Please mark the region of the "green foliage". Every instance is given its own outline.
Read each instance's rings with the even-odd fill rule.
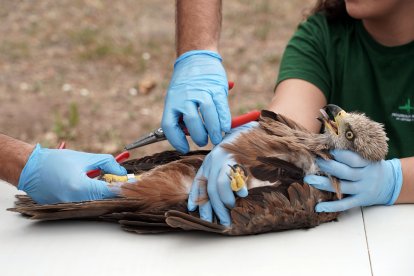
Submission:
[[[268,64],[273,65],[275,66],[281,62],[281,55],[277,53],[273,53],[271,54],[270,54],[264,57],[265,59],[268,63]]]
[[[93,45],[93,46],[88,48],[80,53],[79,55],[82,60],[96,60],[109,56],[114,52],[113,47],[111,44],[105,42],[105,43]]]
[[[74,31],[69,34],[69,36],[72,41],[81,60],[87,61],[91,61],[98,60],[105,58],[111,58],[120,63],[124,63],[132,57],[137,56],[137,54],[133,44],[131,42],[115,41],[114,38],[107,35],[102,30],[98,30],[89,28],[85,28],[83,29]]]
[[[261,102],[257,102],[252,108],[252,105],[248,105],[239,107],[238,108],[236,112],[236,115],[240,115],[245,114],[255,109],[255,110],[259,110],[259,111],[265,108],[267,106],[263,103]]]
[[[53,126],[53,131],[59,139],[63,139],[66,138],[66,128],[63,122],[62,118],[60,114],[56,113],[55,116],[55,118]]]
[[[251,110],[250,107],[246,106],[243,106],[238,108],[236,113],[237,115],[241,115],[246,113],[250,111]]]
[[[79,45],[86,46],[96,43],[98,41],[100,34],[98,30],[89,28],[85,28],[83,29],[74,31],[69,34],[71,38],[75,43]]]
[[[256,103],[255,109],[258,110],[262,110],[267,106],[263,103],[261,102],[257,102],[259,103]]]
[[[70,105],[69,110],[69,117],[68,119],[69,127],[73,128],[77,126],[79,122],[79,116],[78,107],[76,103],[72,102]]]
[[[267,14],[271,13],[272,10],[270,4],[270,0],[258,0],[260,1],[256,1],[250,2],[255,5],[254,6],[255,12],[258,14]]]
[[[72,140],[76,138],[77,132],[76,127],[79,125],[80,117],[77,104],[73,101],[69,106],[68,111],[64,112],[68,115],[62,117],[62,114],[58,112],[55,113],[55,118],[54,123],[52,129],[55,134],[59,140]]]
[[[31,56],[30,49],[27,43],[23,42],[13,41],[2,41],[0,44],[0,58],[3,57],[14,62],[19,60],[28,58]]]
[[[257,27],[256,28],[254,33],[255,37],[262,41],[265,41],[267,38],[269,34],[272,29],[272,27],[270,23],[270,21],[266,20]]]

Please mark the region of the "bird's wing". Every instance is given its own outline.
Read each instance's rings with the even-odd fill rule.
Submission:
[[[245,198],[237,198],[236,207],[231,210],[232,224],[230,228],[225,227],[216,223],[207,222],[199,218],[180,211],[170,211],[166,213],[166,223],[172,227],[188,231],[203,231],[217,233],[225,235],[246,235],[262,233],[273,231],[282,231],[292,229],[299,229],[315,227],[321,223],[331,221],[337,219],[338,213],[316,213],[313,208],[317,202],[322,199],[329,199],[330,195],[313,188],[306,184],[293,183],[287,190],[287,196],[281,186],[269,186],[254,188],[249,191],[249,195]]]
[[[166,213],[170,210],[175,210],[181,212],[187,212],[187,207],[186,202],[181,202],[173,206],[172,206],[167,210],[148,210],[144,212],[139,211],[133,211],[129,212],[127,211],[107,214],[100,217],[103,220],[107,221],[118,222],[121,226],[123,230],[130,232],[141,234],[149,234],[181,231],[181,229],[176,228],[172,227],[166,223]]]
[[[228,234],[230,229],[226,227],[219,224],[215,223],[208,222],[201,219],[199,217],[193,216],[184,212],[177,211],[169,211],[165,214],[166,216],[166,222],[169,226],[183,230],[190,231],[201,231],[217,233],[222,234]]]
[[[100,219],[100,216],[110,213],[123,211],[134,210],[140,207],[139,203],[132,199],[118,198],[103,200],[76,202],[40,205],[36,203],[29,197],[25,195],[16,195],[17,200],[14,208],[9,208],[8,210],[20,213],[32,219],[39,220],[51,220],[74,219]]]
[[[314,159],[320,153],[315,151],[314,147],[309,147],[309,141],[313,140],[313,134],[285,116],[268,111],[262,111],[259,122],[259,126],[241,134],[236,140],[231,143],[223,144],[222,147],[230,153],[238,164],[243,166],[257,179],[273,183],[277,180],[288,185],[296,181],[301,181],[304,175],[315,168]]]
[[[273,186],[254,188],[246,199],[240,198],[235,208],[231,212],[233,223],[231,235],[241,235],[261,233],[273,231],[282,231],[292,229],[299,229],[315,227],[323,222],[331,221],[337,218],[338,213],[315,213],[314,206],[321,200],[328,200],[332,198],[331,193],[325,193],[313,188],[306,184],[300,183],[293,183],[286,189],[282,186]],[[261,202],[261,204],[256,203]]]
[[[260,116],[259,121],[261,128],[265,129],[271,133],[278,130],[278,127],[280,127],[280,125],[284,125],[289,128],[295,130],[303,131],[304,132],[309,132],[304,127],[287,117],[281,114],[278,114],[268,110],[262,110]]]
[[[111,213],[100,217],[106,221],[111,221],[118,222],[121,226],[123,230],[136,233],[143,234],[149,234],[167,232],[176,231],[180,231],[180,229],[174,228],[166,223],[166,219],[165,210],[154,210],[154,211],[143,213],[138,211],[134,212],[129,212]],[[180,206],[176,206],[171,209],[178,210],[185,213],[186,209],[186,205],[182,204]]]
[[[181,160],[198,156],[203,156],[207,155],[210,151],[204,150],[200,150],[196,151],[193,151],[186,154],[183,154],[177,151],[166,151],[137,159],[134,159],[123,162],[121,165],[127,169],[128,173],[140,174],[144,172],[148,171],[162,165],[170,163],[174,161]]]
[[[304,176],[304,171],[293,164],[277,157],[266,157],[258,156],[257,158],[258,164],[250,167],[250,171],[253,177],[260,180],[264,181],[268,181],[274,183],[278,181],[282,183],[282,184],[286,183],[290,184],[296,181],[300,181]]]

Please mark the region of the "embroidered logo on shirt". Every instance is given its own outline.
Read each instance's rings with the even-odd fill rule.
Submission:
[[[414,122],[414,106],[411,105],[411,99],[409,98],[407,98],[406,102],[402,105],[398,106],[398,110],[401,112],[395,112],[391,114],[392,117],[398,121]]]

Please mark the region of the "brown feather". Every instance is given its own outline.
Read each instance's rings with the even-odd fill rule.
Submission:
[[[168,165],[162,165],[156,168],[149,173],[143,175],[139,181],[134,183],[126,183],[121,186],[121,196],[128,198],[132,198],[139,202],[143,211],[154,209],[164,209],[178,202],[186,200],[189,192],[188,188],[194,178],[196,173],[196,169],[181,161],[174,161]],[[199,164],[201,165],[202,160],[199,160]]]

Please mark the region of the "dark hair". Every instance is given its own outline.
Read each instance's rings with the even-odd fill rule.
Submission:
[[[335,21],[340,21],[352,18],[348,15],[348,14],[346,10],[345,1],[343,0],[318,0],[311,12],[311,14],[320,13],[324,14],[327,18],[328,20]]]

